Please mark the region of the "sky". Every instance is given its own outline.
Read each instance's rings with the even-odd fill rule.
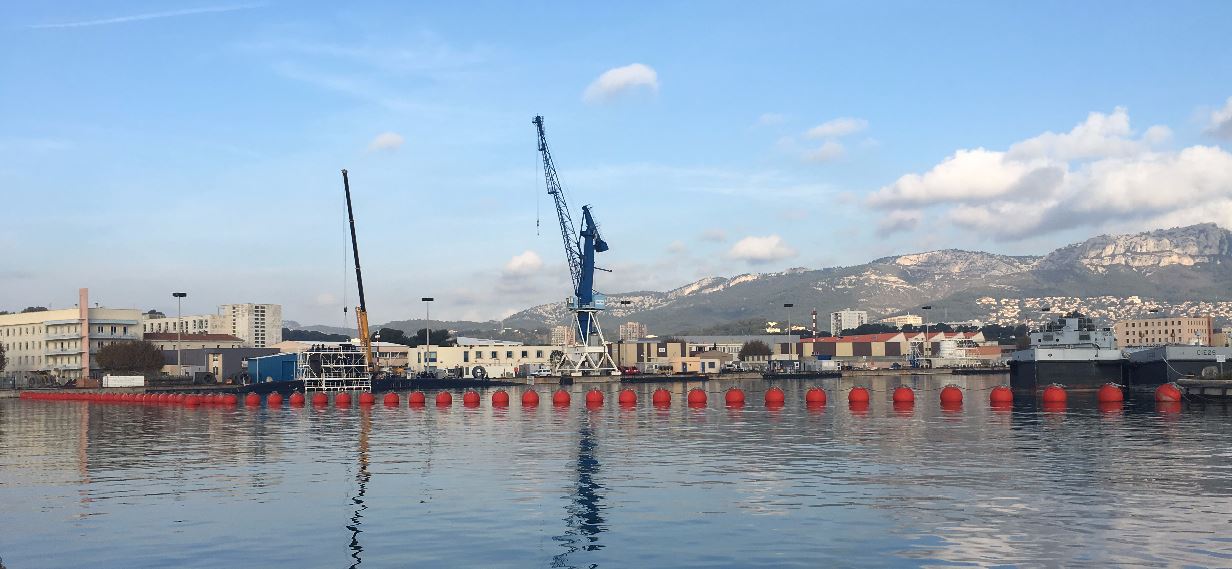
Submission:
[[[569,276],[551,197],[546,195],[531,117],[540,114],[571,207],[591,206],[611,249],[598,257],[600,291],[668,290],[704,277],[858,264],[881,256],[949,248],[1035,255],[1094,235],[1211,222],[1232,228],[1232,44],[1226,32],[1232,5],[1226,2],[851,3],[791,2],[458,3],[226,1],[8,3],[0,7],[0,212],[0,309],[73,306],[79,286],[104,306],[175,310],[170,291],[187,291],[185,313],[209,312],[224,302],[282,303],[285,318],[305,324],[351,325],[341,307],[356,304],[340,170],[349,169],[368,307],[374,322],[422,316],[421,297],[433,297],[432,318],[487,320],[569,295]]]

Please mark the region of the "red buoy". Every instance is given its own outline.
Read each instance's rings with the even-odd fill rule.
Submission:
[[[313,405],[323,406],[328,404],[329,400],[327,395],[323,392],[315,392],[312,396],[311,401]]]
[[[806,405],[813,406],[824,406],[827,402],[827,394],[821,387],[814,387],[807,390],[805,396]]]
[[[707,399],[707,394],[702,388],[692,388],[687,395],[687,404],[692,407],[697,407],[706,405]]]
[[[914,403],[915,397],[914,392],[910,387],[904,386],[899,386],[892,392],[892,401],[895,403]]]
[[[784,404],[785,400],[785,393],[778,387],[772,387],[766,391],[764,398],[765,404],[768,406],[780,406]]]
[[[443,391],[437,393],[435,400],[437,406],[439,407],[452,405],[452,395],[448,392]]]
[[[1176,383],[1166,383],[1157,387],[1155,391],[1155,400],[1158,402],[1166,402],[1170,403],[1175,402],[1180,402],[1182,398],[1182,393]]]
[[[962,389],[954,385],[946,385],[940,392],[940,401],[943,406],[948,406],[961,405],[963,401],[963,394]]]
[[[383,400],[383,404],[387,406],[396,406],[400,403],[400,398],[397,393],[393,392],[389,392],[384,395]]]
[[[336,407],[349,407],[351,404],[351,397],[349,393],[344,391],[345,392],[339,392],[335,397],[334,403]]]
[[[622,389],[618,395],[618,404],[626,406],[635,405],[637,401],[637,393],[631,389]]]
[[[281,405],[283,401],[283,398],[281,394],[277,392],[272,392],[267,396],[266,400],[267,406],[272,407],[276,407]]]
[[[303,393],[297,391],[290,394],[289,401],[290,405],[295,406],[301,406],[305,404],[305,397]]]
[[[671,402],[671,393],[667,390],[663,388],[657,388],[652,394],[652,404],[659,406],[668,406]]]
[[[725,392],[725,405],[735,407],[743,406],[745,403],[745,394],[741,389],[732,387]]]
[[[540,399],[538,394],[535,390],[531,389],[523,392],[521,396],[522,406],[538,406]]]
[[[562,406],[569,405],[571,398],[569,392],[561,389],[553,393],[552,401],[555,405]]]
[[[375,396],[371,392],[365,391],[359,394],[357,398],[358,404],[362,406],[369,406],[375,404]]]
[[[249,392],[245,397],[245,406],[259,406],[261,403],[261,398],[259,394],[253,392]]]
[[[604,400],[604,396],[603,392],[597,389],[590,389],[585,395],[585,401],[587,405],[597,406],[603,404]]]
[[[1124,399],[1124,395],[1122,389],[1117,384],[1107,383],[1100,387],[1097,393],[1097,401],[1101,403],[1121,403]]]
[[[862,403],[868,403],[870,400],[870,395],[868,389],[863,387],[853,387],[848,393],[848,397],[849,403],[857,404]]]
[[[193,407],[199,406],[202,402],[200,397],[194,394],[193,395],[189,395],[185,398],[184,403],[186,406]]]
[[[424,406],[426,403],[426,395],[421,391],[412,391],[408,396],[408,405],[412,407]]]
[[[493,406],[498,407],[504,407],[509,405],[509,395],[505,390],[501,389],[492,393],[491,400]]]
[[[1041,396],[1044,403],[1058,404],[1064,404],[1067,400],[1067,394],[1065,390],[1062,386],[1053,384],[1055,385],[1050,385],[1044,389]]]
[[[463,398],[463,402],[464,406],[469,407],[475,407],[479,406],[481,399],[478,393],[472,390],[469,390],[464,393]]]
[[[993,405],[1009,405],[1013,403],[1013,390],[1007,386],[999,385],[992,389],[989,396],[990,403]]]

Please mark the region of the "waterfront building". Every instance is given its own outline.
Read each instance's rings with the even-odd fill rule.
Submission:
[[[647,337],[649,333],[648,327],[642,323],[629,321],[619,326],[619,340],[635,340]]]
[[[5,315],[0,316],[0,340],[5,346],[8,362],[4,374],[9,377],[25,380],[38,376],[59,383],[69,380],[83,380],[97,374],[97,366],[92,357],[102,346],[121,341],[141,340],[141,312],[136,309],[117,309],[101,307],[90,307],[88,289],[82,287],[79,291],[78,307]]]
[[[282,341],[282,319],[281,304],[267,304],[243,303],[219,305],[217,314],[175,316],[166,317],[159,313],[146,313],[142,315],[142,329],[144,333],[170,333],[179,332],[185,334],[226,334],[238,337],[243,341],[245,347],[269,347]]]
[[[490,378],[513,377],[524,373],[529,369],[551,369],[553,365],[553,353],[561,356],[564,352],[564,345],[525,345],[509,343],[498,344],[488,343],[461,344],[453,346],[422,346],[409,348],[407,372],[425,372],[430,373],[440,370],[462,370],[461,377],[486,377]],[[476,368],[482,369],[477,375]]]
[[[143,334],[143,339],[166,351],[174,351],[178,348],[182,350],[191,349],[203,349],[216,348],[214,349],[244,347],[244,341],[238,337],[227,334],[159,332]]]
[[[270,348],[231,347],[217,348],[202,348],[184,349],[178,352],[174,349],[162,349],[164,364],[162,371],[168,374],[189,376],[199,381],[242,383],[247,382],[247,362],[249,358],[261,357],[277,354],[278,350]],[[177,366],[177,361],[182,361],[182,368]]]
[[[885,318],[879,321],[881,323],[890,324],[900,328],[909,325],[917,327],[921,327],[923,324],[923,320],[922,316],[910,314],[906,314]]]
[[[857,328],[861,325],[868,323],[868,315],[867,311],[846,309],[830,313],[830,326],[831,334],[835,336],[841,335],[844,330]]]
[[[1170,317],[1122,320],[1115,323],[1113,328],[1118,346],[1124,348],[1169,345],[1184,345],[1211,346],[1214,339],[1213,317],[1208,316],[1202,317]]]

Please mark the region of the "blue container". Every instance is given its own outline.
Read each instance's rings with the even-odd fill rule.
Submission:
[[[291,381],[295,380],[295,372],[297,364],[297,353],[285,353],[247,359],[248,371],[252,383],[257,383]]]

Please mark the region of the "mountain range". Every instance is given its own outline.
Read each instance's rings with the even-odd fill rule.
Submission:
[[[610,294],[603,321],[610,337],[615,335],[615,326],[626,321],[642,322],[656,335],[709,332],[751,332],[772,320],[809,325],[811,310],[818,311],[821,330],[828,328],[828,312],[848,308],[868,311],[872,319],[906,313],[920,314],[921,306],[931,305],[930,321],[977,320],[988,323],[1038,322],[1046,316],[1039,312],[1044,305],[1054,310],[1080,309],[1106,320],[1160,313],[1210,313],[1220,320],[1232,320],[1232,291],[1227,286],[1232,276],[1232,232],[1210,223],[1126,235],[1103,235],[1057,249],[1043,256],[1009,256],[983,252],[949,249],[879,258],[862,265],[816,269],[795,268],[780,272],[743,274],[732,277],[708,277],[666,292],[646,291]],[[567,313],[561,302],[530,307],[503,320],[505,328],[544,329],[562,322]],[[445,323],[451,329],[495,329],[496,323]],[[409,331],[423,326],[420,320],[390,323]],[[744,323],[745,330],[732,329],[732,323]]]

